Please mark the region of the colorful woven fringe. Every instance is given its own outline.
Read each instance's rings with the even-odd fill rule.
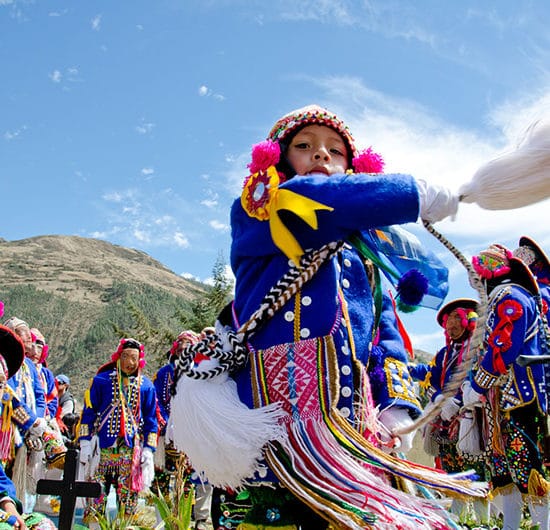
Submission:
[[[266,451],[266,458],[271,468],[285,486],[317,512],[340,528],[359,529],[369,528],[416,529],[420,526],[437,529],[450,528],[444,510],[428,500],[412,496],[391,487],[383,475],[385,471],[432,488],[450,491],[456,494],[482,496],[486,495],[485,486],[471,480],[475,477],[470,473],[452,475],[389,455],[378,448],[349,424],[331,404],[337,402],[338,388],[329,388],[327,381],[334,382],[338,380],[333,337],[326,337],[277,346],[251,354],[254,385],[257,390],[256,398],[258,407],[279,402],[287,415],[284,422],[288,437],[269,446]]]

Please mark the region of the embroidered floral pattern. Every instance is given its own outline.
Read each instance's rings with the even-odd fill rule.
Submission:
[[[270,206],[274,195],[277,191],[280,180],[277,172],[274,166],[270,166],[266,171],[260,171],[249,176],[243,190],[241,197],[241,203],[244,209],[250,216],[261,220],[265,220],[269,219],[270,213]]]
[[[506,371],[506,366],[502,357],[502,352],[509,350],[512,345],[512,334],[514,327],[513,322],[519,320],[523,315],[523,308],[517,301],[511,300],[505,300],[497,307],[497,313],[499,320],[493,331],[489,337],[488,342],[493,351],[493,365],[499,374],[504,374]]]

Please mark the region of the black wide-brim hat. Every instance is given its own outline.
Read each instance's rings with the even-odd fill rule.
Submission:
[[[6,363],[8,371],[8,378],[12,377],[19,369],[23,363],[25,352],[25,348],[23,343],[19,337],[10,329],[6,326],[0,325],[0,353],[3,357]]]
[[[527,236],[522,236],[519,241],[519,246],[527,246],[533,248],[540,258],[544,263],[545,269],[550,272],[550,260],[546,254],[543,250],[538,244],[538,243],[531,238]]]
[[[523,261],[518,258],[512,257],[514,258],[509,258],[509,263],[511,272],[502,278],[509,278],[511,282],[518,284],[527,289],[531,294],[538,295],[539,293],[539,288],[535,277],[527,265]]]
[[[454,309],[461,308],[477,311],[478,301],[474,299],[468,298],[459,298],[451,301],[444,305],[439,311],[436,318],[439,325],[443,326],[443,317],[451,313]]]

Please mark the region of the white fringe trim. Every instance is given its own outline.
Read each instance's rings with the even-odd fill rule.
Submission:
[[[167,425],[166,438],[171,439],[177,449],[186,453],[196,471],[204,474],[210,484],[221,487],[237,488],[243,485],[245,480],[253,476],[263,458],[263,448],[269,441],[284,440],[286,433],[280,422],[285,415],[277,404],[257,409],[250,409],[239,400],[236,383],[225,374],[206,381],[197,380],[182,376],[178,382],[176,389],[176,395],[171,398],[171,413]],[[213,361],[204,361],[201,365],[207,364]]]

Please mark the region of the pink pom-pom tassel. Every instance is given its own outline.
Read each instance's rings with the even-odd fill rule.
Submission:
[[[251,163],[247,165],[251,172],[253,174],[258,172],[267,170],[270,166],[275,165],[279,162],[280,156],[280,147],[278,143],[270,140],[267,140],[254,145],[252,151],[252,159]]]
[[[352,161],[353,166],[356,173],[379,173],[383,172],[384,166],[384,161],[381,155],[373,151],[370,146],[369,148],[362,151]]]

